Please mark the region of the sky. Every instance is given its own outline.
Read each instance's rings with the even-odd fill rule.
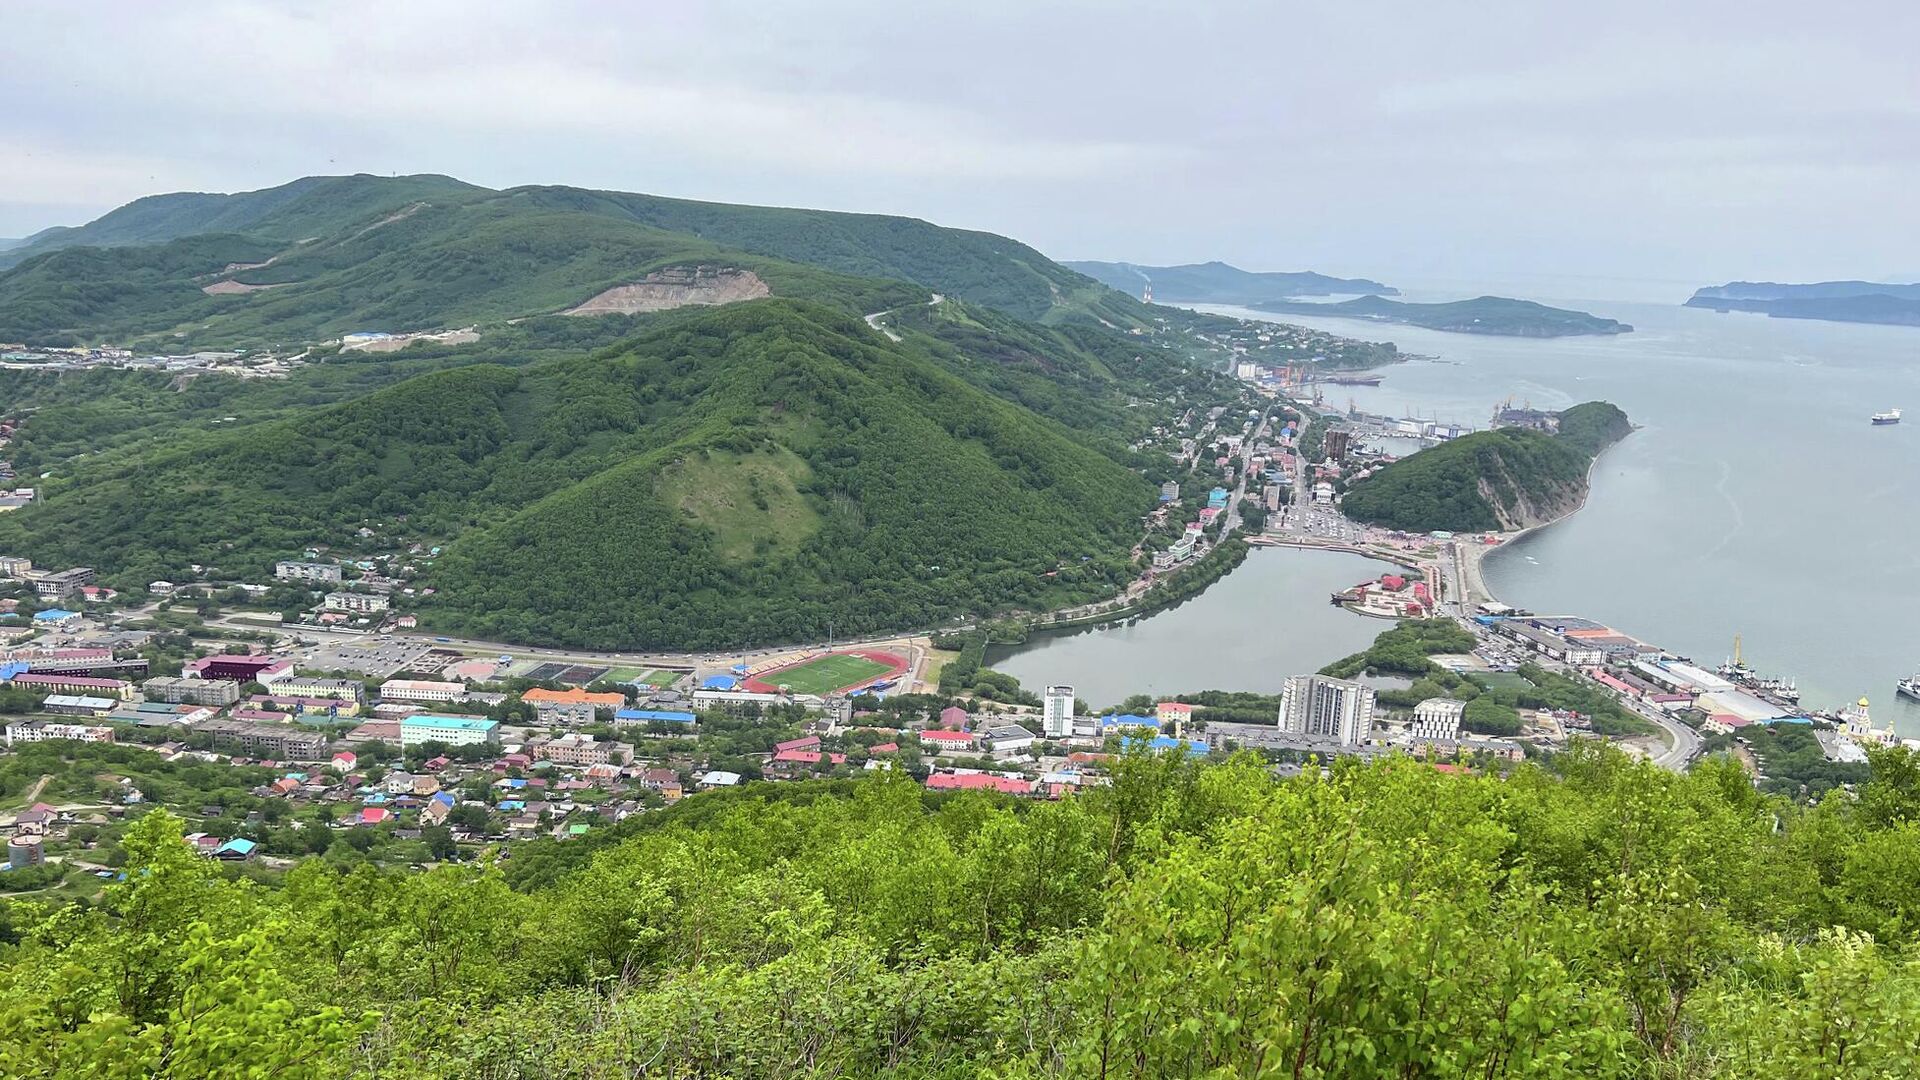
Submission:
[[[1920,278],[1920,63],[1920,5],[1905,1],[1623,0],[1577,5],[1525,0],[1369,0],[1365,3],[902,2],[494,3],[406,0],[272,3],[15,0],[0,10],[0,238],[83,221],[144,193],[252,190],[314,173],[444,173],[487,186],[570,184],[705,199],[901,214],[1009,234],[1055,257],[1170,263],[1222,259],[1243,267],[1462,282],[1541,274],[1680,290],[1729,279]]]

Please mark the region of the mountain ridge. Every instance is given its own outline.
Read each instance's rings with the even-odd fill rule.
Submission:
[[[1145,307],[1007,237],[896,216],[725,204],[551,185],[491,190],[437,175],[386,178],[362,175],[303,178],[278,187],[228,195],[177,193],[144,197],[78,227],[51,231],[0,258],[0,337],[58,344],[114,333],[129,337],[170,335],[201,344],[264,343],[357,329],[374,320],[409,319],[389,330],[439,329],[477,319],[518,317],[569,307],[666,265],[779,260],[792,278],[828,273],[918,286],[1042,322],[1088,321],[1127,330],[1150,322]],[[219,266],[205,260],[156,281],[151,248],[177,244],[203,251],[211,234],[281,245],[268,265]],[[126,319],[109,327],[82,324],[93,297],[109,297]],[[841,280],[824,289],[787,290],[803,299],[853,292],[853,284]],[[907,301],[871,283],[876,310]],[[223,296],[193,295],[216,279],[234,282]],[[516,274],[541,279],[514,296]],[[490,289],[495,297],[487,303],[464,302]],[[402,253],[396,235],[417,247]],[[309,301],[308,287],[330,293]],[[437,288],[448,296],[423,300]]]
[[[1143,286],[1151,282],[1156,300],[1175,302],[1245,304],[1294,296],[1318,296],[1345,293],[1369,293],[1379,295],[1398,295],[1398,289],[1370,280],[1332,277],[1311,271],[1289,272],[1247,271],[1218,260],[1203,263],[1168,266],[1149,266],[1124,262],[1066,261],[1061,264],[1129,295],[1140,295]]]

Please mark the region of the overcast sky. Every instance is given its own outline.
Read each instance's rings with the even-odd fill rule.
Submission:
[[[473,4],[468,2],[178,3],[10,2],[0,12],[0,237],[83,221],[138,195],[169,190],[247,190],[318,172],[442,172],[490,186],[553,182],[721,200],[898,213],[1014,235],[1053,256],[1159,263],[1220,258],[1251,268],[1460,280],[1548,272],[1693,284],[1739,277],[1790,279],[1920,273],[1920,2],[1626,0],[1574,5],[1543,0],[1365,0],[1359,3],[914,2]]]

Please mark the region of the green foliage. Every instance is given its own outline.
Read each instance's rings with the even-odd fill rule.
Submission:
[[[1624,414],[1610,404],[1596,401],[1569,409],[1562,417],[1573,419],[1571,425],[1556,437],[1514,427],[1479,432],[1417,452],[1352,485],[1342,498],[1342,510],[1357,521],[1411,532],[1444,531],[1466,532],[1505,529],[1537,524],[1563,513],[1585,495],[1587,473],[1595,455],[1631,430]]]
[[[1844,799],[1804,808],[1756,792],[1735,765],[1713,759],[1683,777],[1584,742],[1552,761],[1498,777],[1449,775],[1405,758],[1274,780],[1259,764],[1129,756],[1113,762],[1114,783],[1055,804],[928,794],[901,777],[748,787],[694,798],[621,824],[615,837],[516,847],[512,881],[486,866],[443,866],[418,874],[305,862],[273,889],[226,878],[180,842],[180,821],[149,813],[128,834],[128,875],[97,908],[4,904],[12,942],[0,948],[0,1073],[28,1076],[565,1076],[1001,1076],[1610,1077],[1656,1080],[1881,1079],[1909,1070],[1920,1003],[1912,824],[1883,825]]]
[[[1817,798],[1842,785],[1863,782],[1871,773],[1878,782],[1862,794],[1866,812],[1881,824],[1893,824],[1906,818],[1897,808],[1903,800],[1895,793],[1907,788],[1902,777],[1910,770],[1899,755],[1907,752],[1902,749],[1880,755],[1876,766],[1831,761],[1809,725],[1771,724],[1742,729],[1741,735],[1758,761],[1763,777],[1760,781],[1761,789],[1798,798]]]
[[[842,635],[916,625],[1001,607],[1040,609],[1108,594],[1125,576],[1123,556],[1152,493],[1146,481],[1047,422],[938,370],[910,346],[881,342],[856,321],[818,307],[775,301],[664,316],[618,351],[511,368],[484,364],[420,375],[342,404],[229,431],[182,434],[157,448],[93,457],[71,482],[49,484],[46,499],[0,521],[0,543],[49,563],[88,563],[128,586],[181,575],[192,561],[239,576],[264,576],[273,561],[319,542],[352,551],[362,524],[449,545],[428,579],[440,592],[426,612],[438,625],[491,638],[603,646],[712,646]],[[758,489],[771,507],[789,507],[793,535],[768,536],[738,504]],[[735,510],[691,498],[719,493]]]
[[[1419,620],[1404,620],[1380,634],[1366,651],[1348,656],[1321,669],[1321,674],[1339,678],[1351,678],[1362,673],[1402,675],[1413,677],[1427,676],[1439,670],[1428,657],[1441,654],[1461,654],[1471,652],[1477,643],[1474,636],[1451,619],[1431,618]]]

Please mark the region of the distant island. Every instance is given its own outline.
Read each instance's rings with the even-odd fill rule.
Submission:
[[[1542,425],[1551,429],[1508,427],[1468,435],[1410,455],[1351,485],[1342,498],[1342,511],[1355,521],[1411,532],[1449,531],[1468,532],[1530,528],[1553,521],[1577,509],[1586,498],[1589,467],[1598,454],[1631,432],[1632,426],[1624,412],[1608,402],[1587,402],[1555,414]]]
[[[1337,303],[1270,301],[1250,305],[1260,310],[1278,313],[1350,318],[1412,325],[1440,331],[1506,336],[1543,337],[1620,334],[1633,331],[1632,325],[1585,312],[1555,308],[1530,301],[1490,296],[1446,303],[1405,303],[1371,295]]]
[[[1311,272],[1250,272],[1219,261],[1173,266],[1149,266],[1120,262],[1079,261],[1062,264],[1105,284],[1138,297],[1150,283],[1154,299],[1165,302],[1249,305],[1294,297],[1352,294],[1399,295],[1395,288],[1367,279],[1344,279]]]
[[[1742,281],[1698,289],[1684,306],[1725,312],[1736,311],[1764,314],[1771,317],[1895,325],[1920,325],[1920,284],[1902,284],[1859,281],[1834,281],[1800,284]]]

